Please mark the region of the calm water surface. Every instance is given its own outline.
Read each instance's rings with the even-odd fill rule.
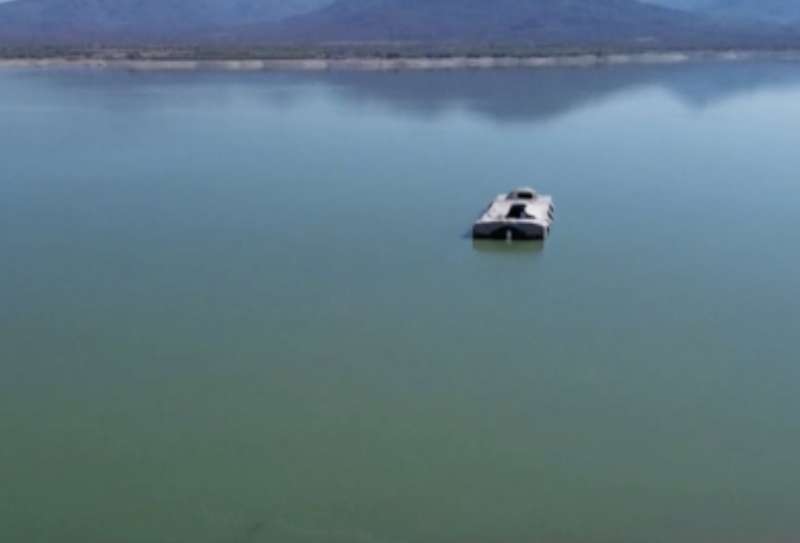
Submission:
[[[800,64],[764,63],[495,72],[270,74],[3,71],[0,81],[0,540],[33,543],[244,543],[792,543],[800,538],[800,90]],[[475,244],[463,235],[492,196],[525,183],[555,196],[559,217],[548,245]]]

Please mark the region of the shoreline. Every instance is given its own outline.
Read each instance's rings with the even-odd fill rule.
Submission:
[[[800,49],[781,51],[750,50],[706,51],[676,51],[625,53],[588,53],[518,56],[463,56],[439,57],[360,57],[324,58],[214,59],[146,58],[142,59],[87,57],[72,58],[64,56],[37,58],[9,57],[0,59],[0,69],[59,68],[123,69],[133,71],[277,71],[281,70],[314,71],[346,70],[363,71],[446,70],[469,69],[569,67],[585,67],[636,64],[674,64],[698,61],[717,61],[732,62],[752,60],[771,60],[800,61]]]

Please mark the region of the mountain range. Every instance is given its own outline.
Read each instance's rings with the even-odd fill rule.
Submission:
[[[328,4],[330,0],[15,0],[0,5],[0,40],[4,37],[37,41],[85,41],[122,39],[165,41],[174,38],[202,37],[219,28],[235,28],[245,24],[274,22],[315,10]]]
[[[44,44],[221,44],[330,44],[334,43],[517,44],[528,46],[635,46],[639,47],[769,45],[800,43],[792,23],[800,23],[800,0],[547,0],[15,0],[0,4],[0,46],[21,43]]]
[[[673,39],[706,29],[711,24],[692,14],[641,3],[634,0],[369,0],[339,0],[324,9],[286,21],[275,29],[276,35],[289,41],[300,40],[306,41],[320,36],[333,41],[390,41],[453,42],[464,41],[472,43],[503,42],[546,44],[628,42]],[[265,33],[263,27],[255,32]]]
[[[783,24],[793,24],[800,23],[800,1],[796,0],[647,0],[654,4],[681,10],[706,14],[721,19],[745,21],[756,21]]]

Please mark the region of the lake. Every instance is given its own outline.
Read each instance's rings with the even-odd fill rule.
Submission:
[[[800,539],[800,254],[800,63],[767,62],[438,72],[196,73],[68,70],[0,70],[0,541],[83,543],[428,543],[790,543]],[[472,222],[496,194],[528,184],[554,197],[559,213],[547,243],[474,242],[467,236]]]

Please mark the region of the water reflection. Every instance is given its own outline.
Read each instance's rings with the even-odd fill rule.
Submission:
[[[0,72],[0,224],[4,264],[0,272],[0,423],[5,447],[0,447],[0,541],[385,542],[796,542],[800,451],[797,348],[798,259],[793,251],[800,229],[796,141],[800,89],[764,100],[732,100],[707,115],[678,114],[669,88],[697,108],[735,94],[797,85],[796,66],[738,64],[567,70],[383,74]],[[547,243],[474,241],[457,238],[510,180],[540,180],[565,212]],[[734,226],[757,204],[759,228]],[[637,100],[636,85],[647,85],[648,100]],[[456,115],[419,116],[455,108]]]
[[[268,72],[252,73],[222,72],[139,72],[82,70],[26,71],[13,72],[13,77],[44,79],[59,91],[59,99],[64,101],[66,87],[77,104],[84,104],[88,95],[102,107],[127,110],[166,107],[187,108],[201,106],[216,109],[243,100],[276,109],[298,107],[316,92],[334,93],[340,98],[362,107],[378,106],[409,115],[428,118],[455,110],[463,110],[503,123],[548,121],[635,88],[661,88],[671,93],[691,108],[704,108],[731,97],[769,89],[800,85],[800,63],[786,61],[710,63],[691,63],[672,65],[637,65],[576,68],[382,72],[339,71],[325,72]],[[13,93],[13,87],[6,86],[0,94]],[[498,74],[501,70],[503,83],[498,85]],[[201,91],[198,83],[205,83]]]
[[[472,239],[473,250],[481,253],[501,255],[528,255],[541,253],[545,247],[545,242],[541,241],[525,241],[517,240],[513,241],[507,240],[480,240]]]
[[[289,76],[298,81],[316,81],[335,88],[343,98],[362,104],[374,103],[424,117],[441,114],[454,109],[461,109],[502,122],[548,121],[637,87],[655,87],[667,90],[691,107],[702,108],[737,95],[752,93],[766,89],[800,85],[800,64],[785,61],[755,63],[692,63],[673,65],[642,65],[569,68],[502,70],[502,84],[498,84],[498,70],[376,73],[364,72],[344,72],[297,74]]]

